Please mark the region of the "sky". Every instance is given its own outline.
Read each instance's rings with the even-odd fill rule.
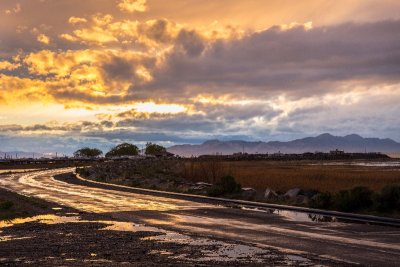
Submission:
[[[396,0],[295,0],[84,0],[0,0],[0,151],[19,151],[69,154],[83,146],[93,146],[106,150],[120,142],[131,142],[141,145],[149,141],[168,146],[185,143],[198,143],[210,139],[230,140],[235,139],[268,141],[273,140],[285,141],[328,132],[335,135],[359,134],[365,137],[391,138],[400,142],[400,1]]]

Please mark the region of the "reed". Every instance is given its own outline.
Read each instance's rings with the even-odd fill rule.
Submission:
[[[375,167],[339,165],[317,165],[311,162],[282,162],[260,161],[187,161],[181,167],[180,172],[182,176],[192,181],[202,181],[214,183],[221,177],[227,175],[234,176],[236,180],[244,187],[251,187],[261,190],[268,188],[283,192],[296,187],[334,193],[346,189],[350,189],[356,186],[365,186],[375,191],[380,191],[385,185],[400,183],[400,169],[391,167]]]

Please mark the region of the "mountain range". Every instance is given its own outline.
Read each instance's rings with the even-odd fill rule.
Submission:
[[[309,137],[286,142],[275,141],[265,142],[260,141],[256,142],[251,142],[239,140],[226,141],[210,140],[198,145],[176,145],[168,148],[168,151],[177,155],[185,157],[204,155],[210,155],[218,153],[226,155],[241,152],[252,154],[261,153],[261,154],[270,153],[289,153],[322,152],[326,152],[337,149],[347,152],[379,152],[389,154],[396,154],[400,152],[400,143],[391,139],[369,138],[364,138],[359,135],[355,134],[344,136],[334,136],[327,133],[314,137]]]
[[[0,159],[4,159],[6,157],[15,159],[16,158],[33,158],[31,157],[39,158],[45,156],[44,154],[35,152],[36,153],[31,152],[15,151],[10,151],[6,152],[0,151]]]

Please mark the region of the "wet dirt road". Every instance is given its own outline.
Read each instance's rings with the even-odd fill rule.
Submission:
[[[287,264],[308,265],[313,265],[318,262],[318,258],[332,259],[332,264],[326,265],[337,265],[340,261],[372,266],[397,266],[400,259],[400,228],[333,222],[311,222],[306,215],[287,212],[279,214],[270,214],[263,212],[235,209],[184,200],[99,188],[67,183],[53,178],[54,175],[71,171],[71,169],[64,169],[9,175],[0,178],[0,186],[25,195],[37,197],[86,212],[110,215],[115,220],[134,223],[130,227],[139,225],[145,230],[157,232],[164,232],[171,242],[180,242],[193,235],[208,241],[218,239],[230,240],[234,242],[241,242],[247,251],[255,246],[259,249],[277,249],[286,255]],[[126,231],[136,230],[125,226]]]

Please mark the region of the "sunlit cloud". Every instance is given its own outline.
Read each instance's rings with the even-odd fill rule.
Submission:
[[[0,61],[0,70],[14,70],[20,67],[20,64],[18,63],[14,63],[7,61]]]
[[[153,113],[170,114],[184,113],[187,109],[183,106],[175,104],[158,104],[150,102],[146,103],[139,103],[134,105],[133,107],[136,111],[144,113]]]
[[[9,9],[5,10],[5,13],[8,15],[13,13],[17,13],[21,12],[22,8],[20,3],[16,3],[15,6]]]
[[[73,17],[70,17],[68,21],[69,23],[74,25],[77,24],[81,23],[85,23],[88,21],[84,18],[77,17],[71,16]]]
[[[279,1],[203,0],[200,6],[197,1],[125,0],[86,0],[75,6],[68,0],[47,1],[35,0],[1,1],[2,22],[0,28],[0,137],[23,136],[24,140],[39,140],[41,135],[47,138],[57,136],[67,148],[67,137],[71,137],[70,143],[76,145],[95,140],[105,145],[123,140],[145,142],[146,136],[160,142],[190,142],[206,136],[238,136],[254,140],[274,138],[287,139],[325,132],[336,134],[360,133],[366,136],[376,135],[400,140],[398,119],[400,95],[400,46],[398,1],[385,0],[379,3],[371,0],[339,1],[330,3],[308,0],[294,3],[288,0]],[[48,10],[48,15],[43,17],[43,10]]]
[[[142,12],[146,11],[146,0],[119,0],[118,6],[121,10],[122,11],[131,12],[129,13],[138,12]]]
[[[48,45],[50,44],[50,38],[44,34],[40,34],[37,36],[37,40],[41,43]]]

